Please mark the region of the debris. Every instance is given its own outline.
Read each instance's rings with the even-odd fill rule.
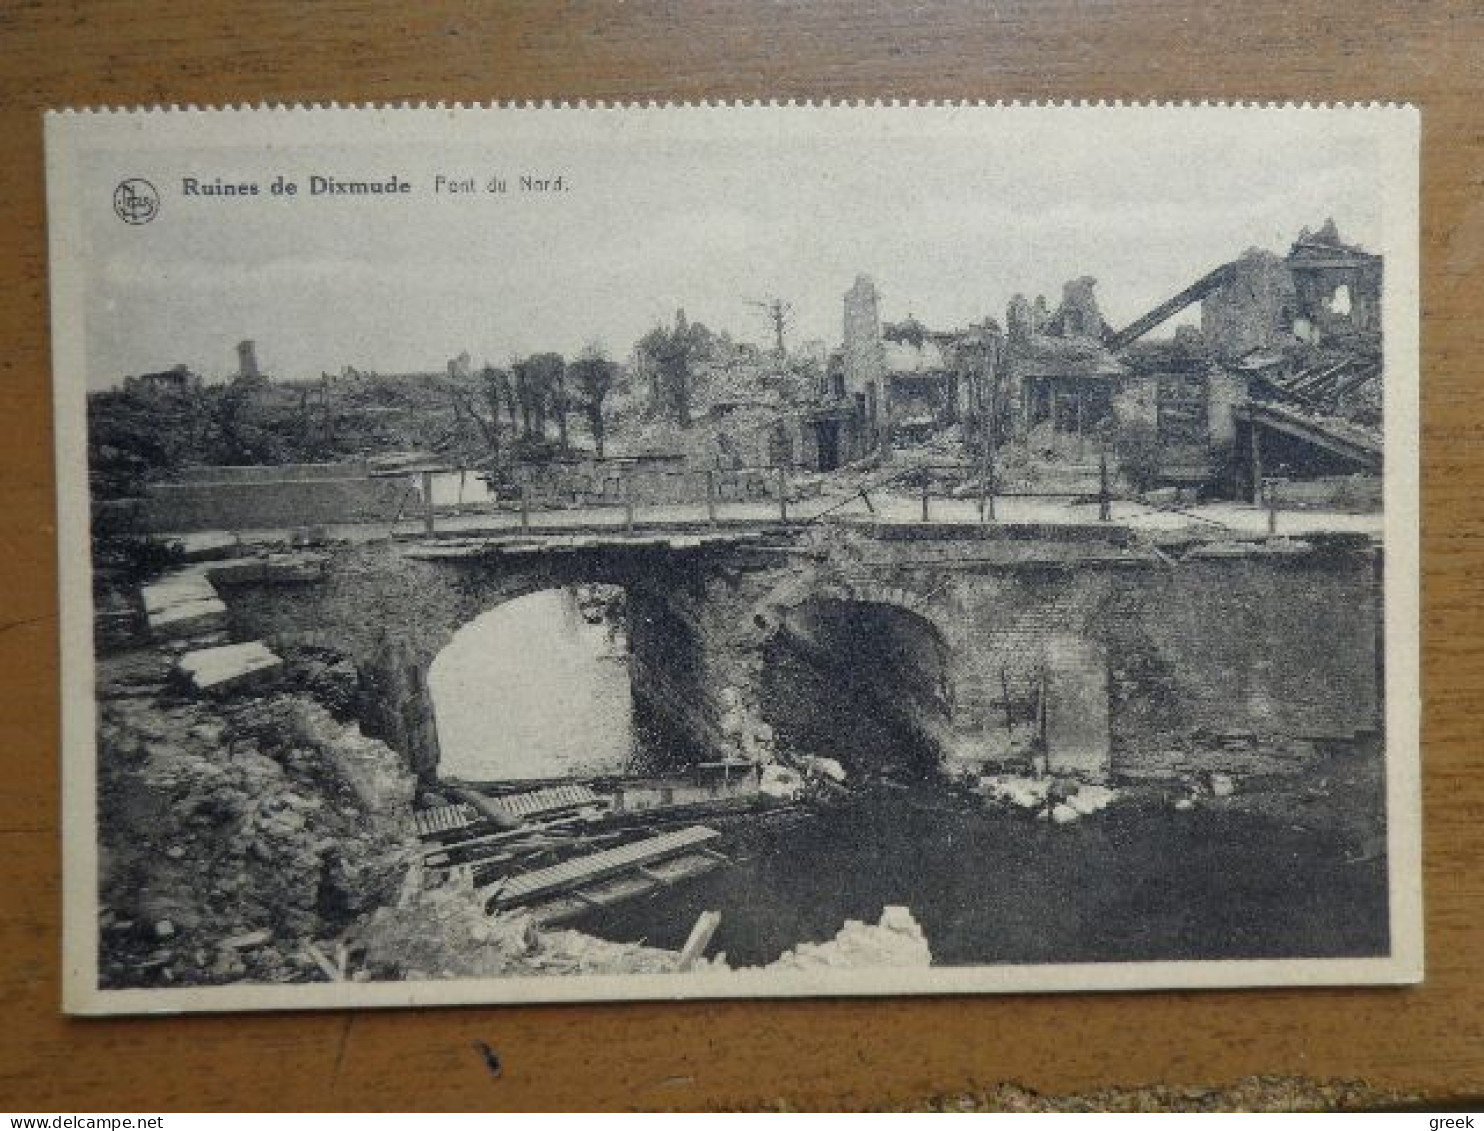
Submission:
[[[327,958],[314,942],[306,940],[300,951],[316,965],[329,981],[336,982],[345,980],[343,973],[338,967]]]
[[[1067,803],[1081,815],[1088,815],[1101,811],[1118,798],[1118,791],[1110,787],[1094,784],[1083,784]]]
[[[822,943],[804,943],[785,953],[765,968],[770,971],[809,971],[824,968],[929,967],[933,959],[926,938],[908,908],[900,906],[886,906],[877,925],[870,925],[857,920],[848,920],[833,939]]]
[[[837,783],[845,783],[847,776],[846,772],[840,762],[832,758],[817,756],[810,759],[807,768],[811,774],[825,777]]]
[[[982,777],[979,782],[979,791],[995,802],[1023,809],[1039,809],[1045,806],[1050,784],[1048,780],[1007,775]]]
[[[197,572],[183,572],[160,579],[140,591],[151,636],[162,641],[196,636],[226,628],[227,610],[208,578]]]
[[[705,911],[698,917],[680,953],[675,969],[680,973],[691,969],[697,959],[704,953],[721,921],[721,913],[713,911]]]
[[[182,655],[178,661],[178,668],[198,691],[205,693],[223,693],[261,685],[272,680],[282,666],[282,660],[260,641],[195,650]]]
[[[506,806],[501,806],[480,792],[461,786],[449,785],[447,791],[474,808],[481,816],[496,828],[502,830],[515,830],[523,824],[522,818]]]
[[[1211,793],[1214,797],[1228,797],[1234,794],[1235,790],[1234,780],[1230,775],[1225,773],[1214,772],[1209,775],[1209,786]]]
[[[1056,824],[1067,824],[1077,820],[1080,814],[1077,809],[1063,801],[1053,806],[1050,813],[1050,820]]]
[[[168,919],[161,919],[154,924],[153,931],[156,937],[160,939],[167,939],[173,937],[176,933],[175,925]]]
[[[759,793],[782,800],[793,800],[799,797],[803,789],[802,779],[798,772],[785,766],[772,764],[763,766],[759,787]]]
[[[266,928],[257,930],[233,936],[222,940],[218,945],[220,949],[233,951],[250,949],[261,946],[269,942],[272,937],[272,931]]]

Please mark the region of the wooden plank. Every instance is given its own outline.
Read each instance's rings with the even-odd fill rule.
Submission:
[[[630,872],[623,872],[580,890],[561,892],[550,897],[523,906],[522,910],[544,925],[563,923],[580,918],[593,910],[609,907],[653,893],[657,886],[653,879]],[[650,870],[662,878],[666,886],[674,886],[708,874],[722,866],[718,862],[700,853],[688,853],[655,863]]]
[[[720,837],[719,833],[702,825],[616,847],[511,878],[500,898],[501,905],[513,905],[535,899],[545,894],[578,886],[612,874],[694,849]]]
[[[689,970],[708,946],[721,921],[721,913],[708,910],[698,917],[682,949],[676,964],[676,970],[682,972]]]
[[[572,784],[522,793],[512,794],[491,798],[490,805],[507,811],[512,817],[526,818],[567,809],[602,803],[605,799],[583,784]]]
[[[417,811],[413,817],[417,834],[424,839],[466,828],[478,822],[481,817],[472,805],[465,803],[456,803]]]

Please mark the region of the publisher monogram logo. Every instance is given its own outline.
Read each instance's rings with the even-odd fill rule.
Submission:
[[[123,222],[136,225],[147,223],[155,218],[159,211],[160,203],[158,192],[150,182],[141,178],[130,178],[120,182],[113,195],[113,205],[116,213]]]

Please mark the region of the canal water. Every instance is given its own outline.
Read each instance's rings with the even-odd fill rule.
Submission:
[[[438,723],[441,775],[471,781],[503,780],[619,773],[629,764],[637,746],[628,665],[627,637],[621,614],[621,590],[599,585],[541,591],[501,604],[461,629],[432,665],[429,678]]]
[[[733,966],[765,964],[799,943],[829,940],[849,918],[875,923],[886,905],[906,905],[924,930],[935,963],[953,965],[1378,955],[1387,952],[1385,861],[1346,863],[1346,845],[1335,838],[1236,812],[1117,806],[1072,825],[1052,826],[1017,812],[963,807],[961,798],[929,791],[867,798],[793,826],[753,835],[733,848],[738,863],[652,897],[592,915],[573,925],[603,937],[679,948],[701,911],[720,910],[722,918],[710,952],[725,951]]]
[[[793,824],[753,827],[729,839],[725,849],[737,863],[653,896],[593,914],[573,925],[607,938],[678,948],[701,911],[720,910],[723,921],[710,950],[726,952],[734,966],[767,963],[798,943],[829,940],[849,918],[875,922],[887,904],[911,908],[939,964],[968,964],[1373,955],[1387,951],[1385,860],[1347,863],[1352,846],[1327,833],[1299,829],[1249,813],[1208,809],[1180,812],[1155,804],[1118,806],[1071,825],[1053,826],[1016,812],[978,807],[957,794],[927,782],[904,790],[883,788]],[[501,605],[461,632],[434,665],[430,679],[438,716],[444,775],[475,781],[623,772],[645,744],[634,726],[620,591],[591,587],[541,592]]]

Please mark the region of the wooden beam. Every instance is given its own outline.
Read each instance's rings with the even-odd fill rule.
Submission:
[[[708,946],[721,921],[721,913],[714,911],[705,911],[697,919],[681,951],[675,967],[677,972],[689,971]]]

